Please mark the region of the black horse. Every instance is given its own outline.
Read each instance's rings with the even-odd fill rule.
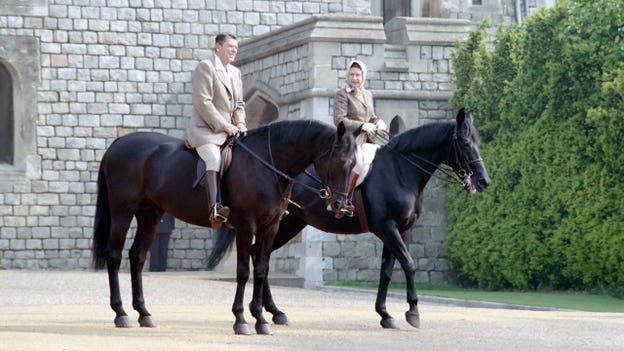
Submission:
[[[346,192],[348,177],[354,161],[355,143],[352,135],[341,124],[337,129],[330,125],[308,120],[277,122],[252,130],[233,147],[231,166],[222,176],[222,199],[232,209],[229,221],[237,230],[237,288],[233,309],[236,319],[234,329],[237,334],[251,334],[250,329],[245,320],[243,302],[245,284],[249,277],[250,251],[255,234],[253,294],[250,310],[257,321],[255,330],[262,335],[272,332],[262,313],[262,294],[268,266],[269,252],[279,225],[279,221],[285,212],[295,176],[312,164],[318,169],[326,188],[322,190],[328,208],[336,212],[349,210]],[[158,224],[165,211],[188,223],[206,227],[210,226],[208,206],[204,189],[193,188],[198,157],[195,151],[185,149],[185,141],[157,133],[134,133],[119,138],[113,142],[104,155],[100,165],[92,252],[96,269],[107,267],[110,287],[110,304],[116,314],[115,323],[116,327],[129,327],[129,322],[121,300],[118,277],[124,243],[132,218],[136,218],[137,227],[134,240],[129,252],[133,302],[133,308],[139,312],[139,325],[146,327],[156,326],[144,303],[141,273]]]
[[[282,220],[271,251],[278,249],[294,237],[308,224],[324,231],[339,234],[358,234],[370,231],[383,241],[382,262],[375,310],[382,316],[381,325],[385,328],[397,328],[396,324],[386,307],[387,288],[390,282],[395,259],[398,259],[406,277],[408,310],[405,315],[408,323],[417,328],[420,324],[414,275],[416,268],[404,241],[405,235],[421,215],[423,190],[442,162],[451,167],[460,179],[459,183],[471,193],[484,191],[491,182],[480,154],[480,143],[477,132],[473,125],[471,112],[466,115],[462,108],[454,121],[434,122],[405,132],[391,139],[389,143],[377,151],[370,174],[360,187],[366,221],[360,220],[357,205],[355,216],[338,220],[326,215],[323,205],[304,192],[300,186],[295,185],[288,210],[290,214]],[[271,313],[276,324],[288,324],[288,317],[278,309],[272,298],[269,286],[266,282],[263,302],[267,311]],[[209,260],[209,265],[214,266],[232,243],[234,236],[225,234],[218,237]],[[299,182],[312,184],[316,182],[313,177],[303,174],[296,177]]]

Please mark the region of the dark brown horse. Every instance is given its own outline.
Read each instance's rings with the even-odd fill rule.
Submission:
[[[343,211],[350,206],[346,198],[347,179],[353,164],[355,146],[353,137],[341,124],[337,129],[329,125],[309,120],[278,122],[252,130],[234,146],[231,165],[222,177],[222,199],[232,210],[229,221],[237,229],[237,288],[233,309],[236,319],[234,329],[237,334],[251,334],[245,319],[243,303],[244,288],[249,276],[250,249],[255,235],[253,297],[250,306],[251,313],[256,319],[256,331],[261,334],[272,333],[269,325],[262,315],[262,295],[268,266],[269,252],[279,225],[279,221],[287,207],[295,176],[312,164],[318,169],[322,179],[328,208],[335,212]],[[119,288],[118,273],[122,257],[122,250],[132,218],[136,218],[137,227],[135,237],[129,252],[133,302],[133,308],[139,312],[139,325],[147,327],[156,326],[144,303],[141,273],[159,221],[165,211],[188,223],[206,227],[210,226],[208,206],[204,189],[193,188],[197,158],[196,152],[185,148],[183,140],[156,133],[134,133],[119,138],[113,142],[104,155],[100,166],[92,253],[96,270],[107,267],[110,287],[110,304],[116,314],[115,323],[117,327],[129,327],[127,315],[123,308]]]
[[[278,249],[298,234],[307,224],[327,232],[341,234],[358,234],[370,231],[383,241],[382,260],[376,310],[382,316],[381,325],[385,328],[397,328],[396,324],[386,307],[387,288],[390,281],[395,259],[398,259],[406,277],[408,310],[405,318],[413,327],[418,327],[420,323],[414,277],[416,266],[404,241],[405,236],[421,214],[424,187],[442,163],[451,167],[459,179],[456,183],[461,184],[470,193],[484,191],[491,182],[480,154],[480,144],[477,132],[473,125],[471,113],[466,114],[462,108],[454,122],[448,121],[431,123],[405,132],[391,139],[389,143],[377,151],[370,174],[360,188],[362,196],[368,230],[363,228],[357,212],[355,216],[338,220],[326,215],[322,203],[310,197],[299,184],[293,188],[291,201],[301,206],[291,204],[287,210],[291,213],[282,220],[271,251]],[[232,244],[233,234],[223,231],[215,243],[208,265],[215,266],[223,252]],[[277,308],[272,298],[269,285],[265,283],[264,304],[266,310],[274,315],[273,321],[278,324],[286,324],[288,320],[285,314]],[[296,178],[302,183],[316,184],[312,177],[302,174]]]

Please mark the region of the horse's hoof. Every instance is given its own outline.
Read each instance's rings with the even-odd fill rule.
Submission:
[[[141,316],[138,320],[139,323],[141,327],[145,327],[154,328],[156,327],[156,324],[151,316]]]
[[[397,327],[395,320],[393,319],[395,318],[389,317],[381,320],[380,325],[385,329],[399,329],[398,325]]]
[[[236,335],[250,335],[252,334],[250,329],[247,323],[235,323],[234,326],[234,331]]]
[[[257,334],[262,335],[272,335],[272,331],[270,325],[267,323],[256,323],[255,327]]]
[[[406,312],[406,320],[409,324],[415,328],[419,328],[420,327],[420,323],[419,314]]]
[[[115,318],[114,322],[116,327],[119,328],[130,328],[131,326],[130,322],[127,316],[119,316]]]
[[[289,325],[289,321],[287,316],[283,313],[275,315],[272,317],[272,321],[277,325]]]

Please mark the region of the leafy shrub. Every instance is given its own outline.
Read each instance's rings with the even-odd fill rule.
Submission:
[[[512,288],[525,289],[546,288],[569,289],[616,288],[624,285],[624,187],[620,181],[624,167],[624,2],[618,0],[564,1],[551,8],[535,11],[521,27],[513,25],[498,27],[492,43],[493,49],[487,51],[488,22],[484,23],[471,33],[467,41],[456,45],[453,60],[457,89],[451,103],[457,107],[464,106],[475,111],[475,121],[483,139],[482,154],[493,182],[487,192],[470,198],[458,189],[450,189],[447,203],[449,214],[449,234],[446,248],[450,260],[459,277],[467,284],[493,289]]]

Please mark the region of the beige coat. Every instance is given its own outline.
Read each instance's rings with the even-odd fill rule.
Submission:
[[[347,92],[347,88],[342,88],[336,92],[333,103],[334,116],[334,124],[338,125],[339,122],[343,122],[347,130],[353,132],[359,130],[364,122],[375,123],[379,118],[375,115],[372,94],[369,90],[364,90],[364,103],[357,96],[354,90]]]
[[[186,132],[188,145],[194,148],[206,144],[213,144],[222,145],[228,137],[223,129],[227,121],[232,124],[245,123],[245,116],[242,81],[240,70],[230,64],[228,68],[233,73],[231,82],[224,70],[215,68],[215,59],[213,57],[200,62],[192,74],[192,102],[193,108],[191,118]],[[235,106],[233,110],[231,100],[233,96],[235,100]]]

